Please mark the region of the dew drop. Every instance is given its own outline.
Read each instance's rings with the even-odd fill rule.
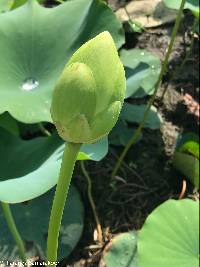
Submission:
[[[143,52],[141,52],[141,55],[144,56],[146,54]]]
[[[155,69],[155,66],[153,65],[150,67],[153,69]]]
[[[39,84],[39,83],[38,81],[32,78],[28,78],[24,80],[22,84],[22,89],[25,91],[31,91],[37,88]]]

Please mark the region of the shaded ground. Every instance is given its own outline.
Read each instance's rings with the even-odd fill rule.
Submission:
[[[140,229],[149,213],[162,202],[172,197],[177,199],[182,189],[183,176],[174,170],[171,163],[171,159],[176,144],[176,140],[179,133],[191,131],[198,133],[199,125],[197,116],[190,112],[188,108],[184,103],[183,97],[187,92],[194,100],[198,101],[199,91],[198,65],[199,61],[198,46],[198,40],[196,37],[193,51],[184,66],[180,69],[181,63],[185,57],[186,53],[191,41],[191,31],[192,19],[190,15],[187,15],[183,23],[176,41],[175,47],[170,59],[169,69],[160,88],[157,99],[155,104],[164,119],[164,123],[160,131],[145,130],[143,139],[130,150],[122,168],[115,179],[111,180],[110,175],[117,157],[122,150],[112,146],[110,153],[102,162],[96,163],[88,162],[86,167],[92,177],[93,187],[93,194],[96,207],[103,228],[105,241],[103,246],[99,246],[94,237],[96,226],[93,215],[87,197],[87,187],[86,180],[78,169],[76,183],[81,192],[86,207],[85,228],[81,241],[67,262],[76,267],[97,267],[104,247],[107,243],[115,234],[133,229]],[[170,37],[173,25],[166,25],[158,28],[150,29],[142,34],[128,33],[126,37],[127,40],[126,47],[131,48],[137,47],[144,48],[158,56],[163,60]],[[186,196],[193,194],[193,188],[188,181]],[[167,90],[164,99],[161,100],[163,90]]]

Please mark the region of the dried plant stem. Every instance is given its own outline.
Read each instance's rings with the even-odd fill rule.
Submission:
[[[81,144],[69,143],[65,147],[61,167],[60,174],[53,202],[50,219],[49,224],[48,236],[47,243],[47,264],[51,266],[56,266],[57,257],[58,243],[59,234],[61,223],[63,213],[69,189],[74,168],[78,153],[80,149]]]
[[[17,229],[12,213],[10,207],[8,203],[5,203],[1,202],[3,213],[10,231],[17,245],[19,252],[20,257],[23,263],[24,264],[25,264],[27,260],[26,261],[25,249],[24,244],[20,235]]]
[[[98,239],[99,243],[102,243],[103,241],[103,236],[101,224],[97,213],[96,208],[92,195],[92,185],[91,178],[88,173],[86,169],[83,161],[81,161],[81,168],[83,173],[87,180],[88,184],[88,197],[93,213],[96,223],[97,227]]]
[[[181,192],[179,196],[179,200],[183,199],[184,196],[186,192],[187,187],[187,183],[186,180],[183,180],[182,188]]]
[[[148,103],[143,119],[134,134],[125,147],[116,164],[111,175],[112,178],[114,178],[118,171],[123,161],[132,145],[134,145],[137,141],[141,133],[148,118],[149,114],[149,113],[154,102],[159,88],[162,81],[164,75],[167,69],[169,58],[172,51],[173,47],[181,21],[182,15],[186,0],[182,0],[181,4],[176,20],[173,30],[171,40],[165,57],[157,83],[156,82],[154,93]]]

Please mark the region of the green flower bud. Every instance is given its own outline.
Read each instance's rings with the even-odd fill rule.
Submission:
[[[111,35],[107,32],[103,32],[96,37],[85,44],[76,51],[64,69],[54,91],[51,109],[52,118],[59,134],[65,141],[76,143],[92,143],[100,139],[109,133],[116,123],[123,104],[125,93],[125,74],[123,66],[119,58],[118,53]]]

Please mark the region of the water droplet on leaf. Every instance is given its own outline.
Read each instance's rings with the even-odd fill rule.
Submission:
[[[22,89],[25,91],[29,91],[33,90],[39,86],[39,82],[36,80],[32,78],[28,78],[24,80],[22,84]]]

